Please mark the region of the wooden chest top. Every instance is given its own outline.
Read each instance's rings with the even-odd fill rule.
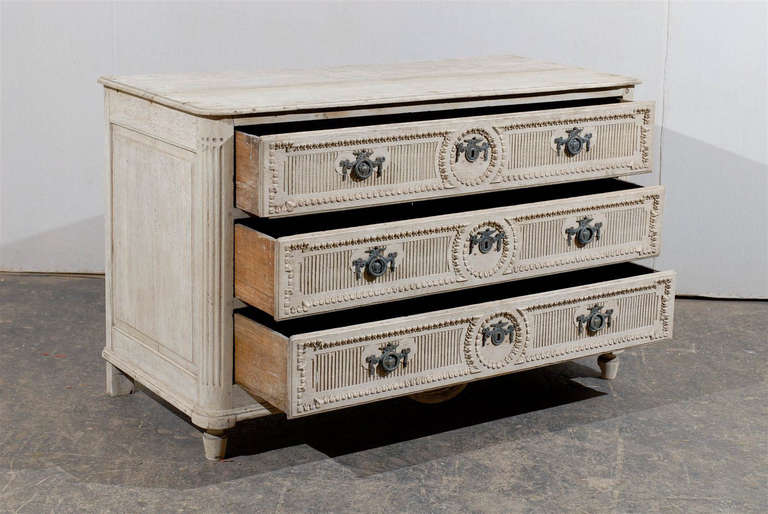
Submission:
[[[532,96],[540,94],[632,87],[640,82],[634,78],[513,56],[490,57],[381,65],[376,64],[347,66],[323,69],[209,73],[155,74],[103,77],[98,81],[106,86],[193,114],[204,116],[228,116],[308,110],[334,109],[354,107],[515,96]]]

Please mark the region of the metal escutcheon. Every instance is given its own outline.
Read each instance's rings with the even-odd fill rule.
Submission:
[[[382,170],[385,157],[381,156],[374,159],[371,158],[373,151],[361,150],[352,152],[356,158],[354,162],[347,159],[340,161],[342,180],[346,179],[351,170],[352,176],[360,180],[364,180],[370,177],[375,169],[378,177],[382,175]]]
[[[408,364],[408,356],[410,352],[409,348],[404,349],[397,353],[398,343],[388,343],[383,349],[381,355],[370,355],[365,359],[368,364],[370,376],[375,376],[377,367],[380,367],[385,374],[390,373],[396,369],[401,362],[404,369]]]
[[[569,246],[574,238],[578,245],[583,246],[595,240],[599,240],[600,238],[602,223],[600,222],[592,225],[593,218],[592,218],[586,216],[578,221],[578,226],[567,228],[566,233],[568,236],[568,244]]]
[[[577,320],[579,328],[579,334],[582,334],[585,328],[592,334],[596,333],[606,327],[610,327],[614,310],[610,309],[603,311],[604,306],[596,304],[590,308],[590,312],[587,315],[583,314],[577,317]]]
[[[482,152],[484,161],[488,160],[490,147],[488,142],[475,136],[461,143],[456,146],[456,154],[455,159],[458,163],[461,154],[463,153],[467,161],[471,163],[475,162]]]
[[[495,346],[501,345],[508,336],[510,343],[514,342],[515,325],[502,321],[497,322],[482,330],[482,346],[485,346],[486,341],[489,340]]]
[[[497,252],[502,250],[502,241],[507,237],[503,231],[492,229],[486,229],[471,236],[469,240],[470,245],[469,252],[471,255],[476,245],[481,254],[488,254],[495,246]]]
[[[393,272],[396,268],[395,258],[398,256],[397,252],[391,252],[385,256],[383,253],[386,248],[385,246],[376,246],[365,252],[369,254],[368,258],[358,258],[352,263],[355,268],[356,278],[361,279],[363,270],[370,276],[375,278],[383,275],[389,267]]]
[[[567,130],[568,135],[567,138],[559,137],[554,140],[554,141],[557,146],[557,152],[560,156],[561,148],[564,146],[567,153],[572,156],[577,155],[584,147],[587,152],[590,150],[590,142],[592,135],[592,133],[581,135],[583,128],[574,127],[573,129]]]

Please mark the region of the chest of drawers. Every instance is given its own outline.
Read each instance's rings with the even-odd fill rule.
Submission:
[[[659,254],[663,187],[640,187],[615,178],[650,171],[654,104],[631,99],[636,79],[514,57],[500,57],[372,67],[261,73],[154,75],[104,78],[107,152],[106,338],[107,393],[129,394],[137,381],[183,412],[202,430],[207,458],[224,456],[227,429],[241,420],[278,413],[294,417],[405,395],[429,402],[450,398],[470,381],[595,354],[606,379],[615,376],[619,350],[672,336],[674,272],[653,272],[627,261]]]

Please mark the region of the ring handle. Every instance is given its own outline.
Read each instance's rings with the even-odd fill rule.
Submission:
[[[604,306],[597,304],[591,307],[588,314],[583,314],[577,317],[579,335],[582,335],[585,329],[591,334],[594,334],[600,331],[606,327],[611,327],[613,312],[614,314],[614,309],[610,309],[603,311]]]
[[[387,248],[384,246],[375,246],[365,252],[369,254],[367,258],[359,258],[351,262],[355,269],[356,278],[359,280],[362,276],[363,271],[371,277],[376,278],[383,275],[388,268],[392,271],[396,270],[396,264],[395,260],[398,254],[397,252],[390,252],[385,256],[383,252]]]
[[[504,321],[499,321],[487,327],[482,329],[482,346],[484,346],[488,340],[495,346],[501,345],[508,338],[510,343],[514,343],[515,333],[515,325]]]
[[[602,222],[591,224],[594,219],[586,216],[584,218],[577,220],[579,226],[567,228],[565,231],[568,237],[567,239],[569,247],[574,239],[577,245],[582,246],[589,244],[594,240],[599,240],[601,235]]]
[[[554,141],[557,146],[557,154],[560,155],[561,149],[564,145],[566,151],[570,156],[574,156],[580,153],[583,147],[588,153],[590,150],[590,142],[592,137],[592,133],[582,134],[584,128],[573,127],[575,128],[566,131],[568,135],[566,138],[560,137],[556,138]]]
[[[381,368],[384,373],[388,374],[395,370],[402,362],[402,367],[406,368],[408,364],[408,356],[410,352],[410,348],[406,348],[397,353],[398,343],[388,343],[381,351],[381,355],[370,355],[365,359],[368,364],[370,376],[375,376],[377,368]]]
[[[376,175],[381,177],[385,158],[382,156],[374,158],[370,158],[374,151],[364,150],[358,150],[353,152],[356,161],[345,159],[338,163],[341,168],[342,180],[346,180],[348,175],[351,175],[359,180],[364,180],[368,178],[372,175],[374,170],[376,170]]]

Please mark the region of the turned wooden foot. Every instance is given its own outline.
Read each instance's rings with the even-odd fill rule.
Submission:
[[[613,353],[608,353],[598,356],[598,362],[601,372],[601,378],[610,380],[616,378],[619,366],[619,359],[617,355]]]
[[[124,395],[132,394],[136,388],[133,380],[108,361],[106,364],[106,391],[108,395],[114,397]]]
[[[223,430],[210,430],[203,432],[203,442],[205,453],[205,457],[209,460],[219,460],[224,458],[226,453],[226,448],[227,438]]]

